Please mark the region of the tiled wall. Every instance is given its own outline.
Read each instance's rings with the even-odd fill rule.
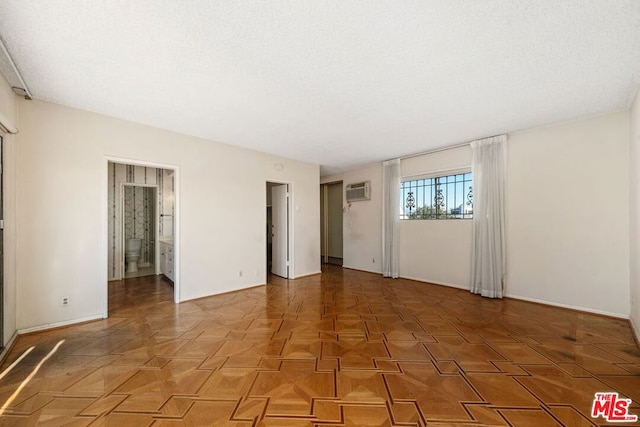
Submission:
[[[109,163],[108,184],[109,212],[108,249],[108,272],[109,280],[119,280],[122,266],[124,259],[122,251],[122,230],[123,224],[121,200],[122,183],[157,185],[159,190],[158,206],[160,236],[173,236],[173,224],[175,211],[174,196],[174,184],[173,171],[148,167],[136,166],[113,163]],[[143,243],[143,249],[141,262],[153,262],[153,253],[152,240],[148,238],[147,243]],[[136,197],[141,204],[140,208],[144,209],[144,197],[140,191],[140,198]],[[144,233],[139,230],[142,236],[134,236],[144,238]],[[144,228],[144,224],[137,228]],[[153,236],[153,229],[150,234]],[[130,230],[130,235],[134,232]]]

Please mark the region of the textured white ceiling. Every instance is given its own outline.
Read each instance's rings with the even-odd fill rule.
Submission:
[[[627,108],[640,83],[640,0],[482,1],[313,0],[268,1],[72,0],[3,0],[0,4],[0,33],[34,97],[201,137],[320,164],[324,174],[374,162],[515,130]]]

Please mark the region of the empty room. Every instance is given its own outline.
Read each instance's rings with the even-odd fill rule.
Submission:
[[[640,425],[640,2],[632,0],[496,1],[226,1],[4,0],[0,8],[0,426],[63,425],[96,426],[423,426],[432,425],[551,426]]]

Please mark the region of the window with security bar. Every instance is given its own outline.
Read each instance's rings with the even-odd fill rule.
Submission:
[[[473,219],[473,196],[472,173],[463,173],[405,181],[401,182],[401,218],[410,220],[419,219]]]

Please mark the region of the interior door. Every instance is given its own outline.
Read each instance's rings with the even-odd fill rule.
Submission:
[[[288,278],[288,211],[288,185],[285,184],[272,187],[271,191],[272,201],[272,263],[271,272],[275,275],[286,278]]]

